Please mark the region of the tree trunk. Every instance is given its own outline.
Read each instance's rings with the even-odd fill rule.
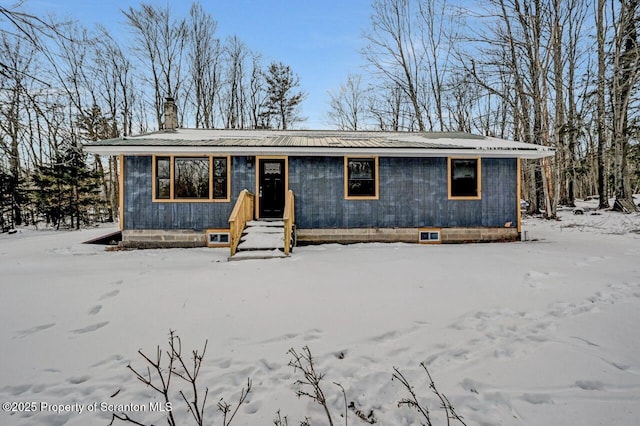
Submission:
[[[598,137],[597,154],[599,209],[609,208],[606,186],[605,165],[605,147],[607,140],[605,122],[605,41],[604,14],[605,0],[598,0],[596,21],[597,31],[597,46],[598,66],[597,89],[597,131]]]
[[[612,91],[613,125],[613,135],[612,142],[614,146],[614,179],[616,199],[622,200],[622,204],[627,204],[635,209],[629,189],[629,178],[627,170],[627,162],[629,142],[631,135],[629,127],[628,116],[633,88],[637,85],[640,74],[640,53],[638,49],[638,31],[637,33],[639,0],[620,0],[620,9],[614,42]]]

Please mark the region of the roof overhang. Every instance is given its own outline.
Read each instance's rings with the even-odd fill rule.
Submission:
[[[537,159],[555,155],[555,150],[548,148],[543,150],[539,149],[495,149],[461,148],[339,148],[275,146],[199,146],[163,145],[154,146],[129,144],[118,145],[85,145],[85,151],[99,155],[117,155],[146,156],[154,154],[197,155],[222,154],[236,156],[284,155],[291,156],[353,156],[372,155],[386,157],[445,157],[456,156]]]
[[[343,156],[374,155],[386,157],[436,157],[463,156],[536,159],[555,155],[555,149],[545,146],[464,133],[422,132],[343,131],[263,130],[186,129],[182,128],[170,131],[161,131],[147,134],[87,143],[84,147],[88,152],[101,155],[143,155],[162,154],[195,155],[220,154],[244,156],[273,155],[306,156]]]

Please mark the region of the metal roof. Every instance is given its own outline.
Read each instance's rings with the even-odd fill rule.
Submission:
[[[85,147],[88,152],[104,155],[124,154],[129,155],[147,155],[155,153],[195,154],[224,153],[231,155],[318,155],[332,156],[355,155],[411,156],[419,157],[428,156],[466,155],[504,157],[538,158],[554,155],[554,150],[549,147],[463,133],[439,132],[435,133],[415,132],[328,131],[292,130],[283,131],[273,130],[226,130],[204,129],[178,129],[170,131],[161,131],[147,134],[87,143]]]

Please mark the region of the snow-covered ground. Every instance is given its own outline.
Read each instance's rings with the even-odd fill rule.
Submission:
[[[320,372],[325,373],[324,388],[339,425],[344,408],[341,391],[333,382],[342,383],[349,399],[361,412],[373,411],[380,425],[418,425],[417,412],[396,405],[406,394],[399,383],[391,380],[393,367],[399,368],[434,412],[435,424],[446,424],[418,364],[425,361],[437,385],[470,425],[637,425],[640,417],[640,214],[592,213],[593,203],[584,203],[584,216],[561,210],[561,221],[526,219],[523,226],[532,241],[500,244],[436,245],[385,244],[329,245],[296,248],[292,258],[227,262],[227,249],[177,249],[106,252],[102,246],[80,244],[112,229],[104,228],[72,232],[26,231],[0,237],[0,402],[4,403],[1,425],[106,425],[111,419],[109,404],[129,404],[142,409],[162,399],[134,378],[127,365],[143,370],[147,367],[136,351],[140,350],[154,357],[157,344],[166,349],[169,330],[177,330],[186,353],[209,342],[199,383],[209,388],[208,424],[222,425],[216,406],[221,396],[232,404],[249,377],[254,389],[232,424],[237,425],[270,425],[279,408],[293,426],[308,415],[315,425],[326,424],[319,407],[306,399],[296,399],[294,382],[298,377],[289,365],[288,348],[310,347]],[[136,419],[163,425],[166,412],[127,412]],[[173,405],[181,424],[194,424],[177,397]],[[349,425],[364,424],[349,410]],[[175,389],[190,390],[177,380]]]

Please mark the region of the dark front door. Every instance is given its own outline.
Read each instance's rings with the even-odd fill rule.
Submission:
[[[279,218],[283,217],[285,198],[285,159],[259,159],[259,214],[260,218]]]

